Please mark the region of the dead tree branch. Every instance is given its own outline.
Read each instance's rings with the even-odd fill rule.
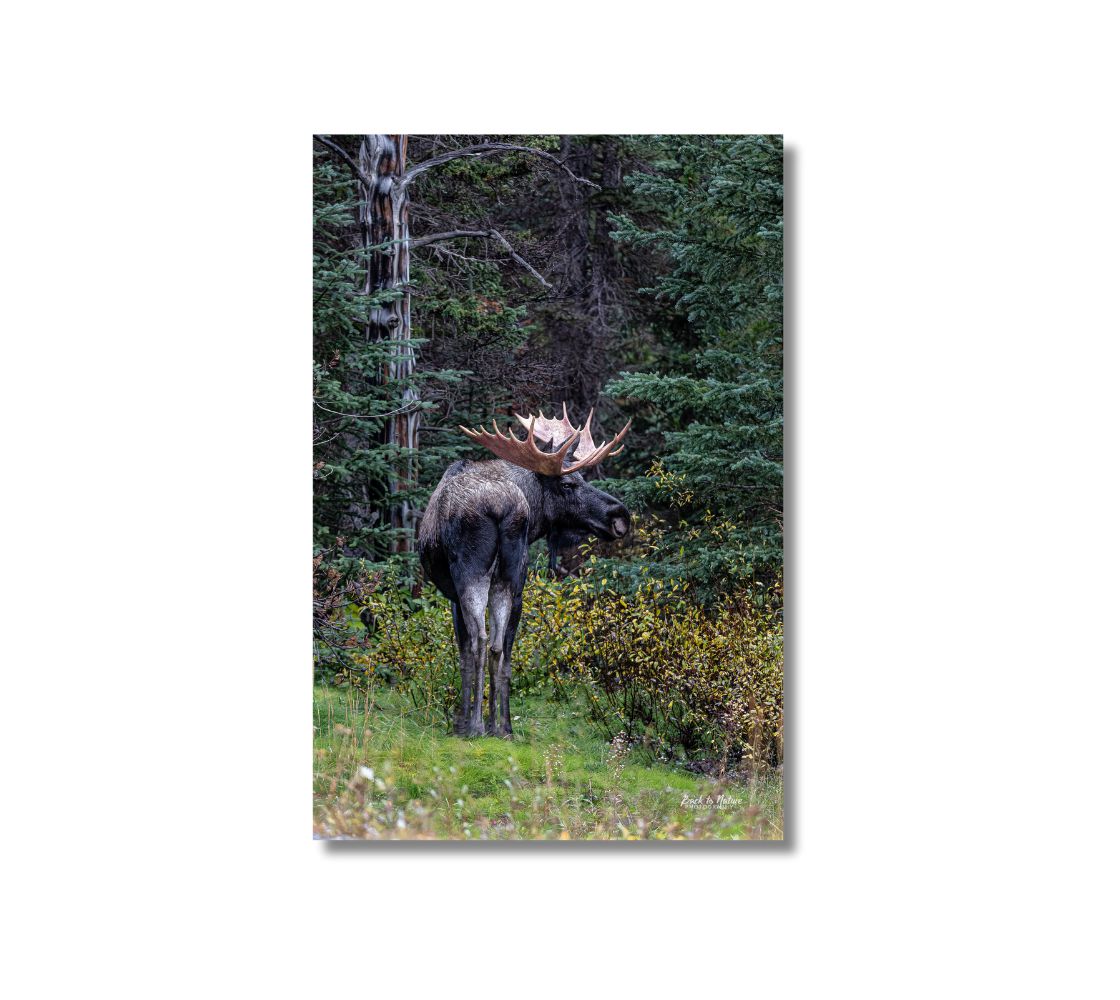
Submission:
[[[436,234],[410,240],[410,248],[415,249],[437,242],[458,238],[472,237],[494,239],[504,247],[511,258],[536,278],[545,288],[549,289],[553,287],[536,269],[517,253],[507,239],[496,229],[488,230],[459,230]]]
[[[406,187],[419,175],[431,168],[458,158],[472,158],[476,159],[508,153],[523,153],[539,157],[562,169],[574,182],[599,190],[599,185],[577,175],[560,159],[547,151],[531,147],[505,143],[484,143],[454,150],[428,159],[416,165],[404,174],[399,182],[402,187]]]
[[[325,136],[316,134],[312,137],[323,146],[337,155],[346,163],[358,181],[361,183],[362,187],[368,191],[369,187],[368,181],[362,174],[358,165],[348,153]]]

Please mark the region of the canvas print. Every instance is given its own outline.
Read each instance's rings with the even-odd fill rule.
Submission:
[[[313,136],[313,831],[316,838],[376,840],[782,840],[784,832],[783,483],[783,141],[779,135],[486,135],[318,134]]]

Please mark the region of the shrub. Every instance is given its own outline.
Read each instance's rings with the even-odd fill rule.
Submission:
[[[430,585],[414,597],[403,589],[381,588],[366,598],[362,612],[370,633],[364,654],[367,664],[365,673],[368,679],[386,681],[402,688],[408,695],[414,706],[429,722],[439,717],[450,724],[457,709],[460,695],[460,674],[450,604]]]
[[[381,574],[364,572],[346,575],[326,557],[331,553],[324,551],[313,556],[313,652],[316,676],[326,680],[333,672],[335,676],[348,675],[352,668],[352,653],[363,639],[363,631],[357,611],[357,605],[375,592],[381,581]]]
[[[701,769],[721,773],[730,768],[780,764],[782,760],[783,700],[783,642],[779,587],[761,596],[745,590],[726,596],[715,606],[700,606],[684,583],[649,578],[632,590],[629,582],[595,575],[600,568],[592,556],[585,576],[560,580],[532,572],[525,586],[521,626],[514,646],[513,693],[545,692],[565,702],[578,695],[594,723],[609,741],[621,732],[658,758],[695,760]],[[378,587],[364,602],[362,616],[370,633],[352,653],[353,675],[398,686],[429,722],[439,719],[450,725],[460,702],[460,676],[449,603],[429,585],[415,598],[402,588]]]
[[[352,655],[349,679],[359,675],[369,681],[387,682],[400,688],[427,718],[442,717],[449,725],[458,709],[460,694],[460,673],[450,603],[431,586],[425,586],[416,597],[402,589],[386,586],[371,593],[362,604],[361,617],[369,626],[369,635]],[[566,624],[566,590],[561,583],[533,572],[525,584],[522,620],[513,652],[513,693],[545,691],[565,701],[569,698],[572,685],[565,664],[573,645]]]
[[[581,579],[571,587],[576,601],[569,606],[570,660],[575,676],[586,691],[591,715],[608,737],[620,731],[663,757],[681,756],[702,761],[705,768],[722,772],[732,765],[779,765],[783,758],[783,638],[779,588],[774,588],[761,603],[747,590],[726,596],[713,610],[696,605],[682,584],[650,580],[632,594],[616,594],[602,581],[597,585]]]

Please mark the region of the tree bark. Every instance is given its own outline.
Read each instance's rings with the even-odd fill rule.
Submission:
[[[404,383],[399,408],[384,428],[384,441],[401,449],[395,471],[388,485],[390,496],[390,524],[399,530],[392,549],[397,552],[410,552],[414,546],[414,511],[409,500],[396,497],[414,486],[416,475],[416,450],[419,445],[420,414],[416,406],[418,396],[409,383],[415,370],[416,359],[411,344],[411,294],[409,282],[409,189],[404,180],[408,135],[364,135],[360,146],[358,166],[364,186],[360,215],[364,246],[370,250],[364,291],[368,295],[380,290],[400,293],[392,301],[372,308],[366,328],[367,340],[388,340],[396,343],[389,360],[382,368],[382,379],[387,385]]]
[[[617,349],[617,331],[622,325],[620,286],[622,278],[617,247],[609,236],[608,213],[616,207],[617,192],[622,182],[619,139],[609,136],[562,137],[560,155],[581,177],[595,177],[597,182],[591,189],[562,180],[559,187],[562,218],[568,220],[561,235],[564,262],[559,284],[567,305],[566,314],[556,318],[552,352],[558,370],[566,374],[563,396],[575,412],[585,414],[600,403],[601,390]]]

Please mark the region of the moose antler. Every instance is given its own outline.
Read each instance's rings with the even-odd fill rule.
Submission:
[[[572,425],[566,410],[566,403],[562,403],[563,419],[545,418],[542,410],[536,418],[526,417],[515,414],[516,419],[528,430],[531,426],[532,419],[536,420],[535,437],[543,444],[556,446],[574,433],[580,433],[579,442],[572,454],[575,460],[580,461],[596,450],[590,431],[591,422],[594,414],[594,408],[592,408],[585,423],[581,429]]]
[[[541,474],[554,477],[572,473],[597,464],[606,457],[618,454],[623,449],[618,446],[630,429],[631,421],[608,443],[596,447],[591,436],[590,427],[593,410],[582,428],[572,427],[564,403],[562,419],[544,418],[543,414],[529,417],[515,416],[529,432],[525,440],[517,439],[511,429],[506,436],[499,431],[495,420],[493,434],[483,428],[472,430],[460,425],[462,431],[500,458],[522,467]],[[543,452],[536,445],[537,440],[546,445],[560,444],[553,451]],[[574,443],[573,463],[564,467],[564,460]]]

